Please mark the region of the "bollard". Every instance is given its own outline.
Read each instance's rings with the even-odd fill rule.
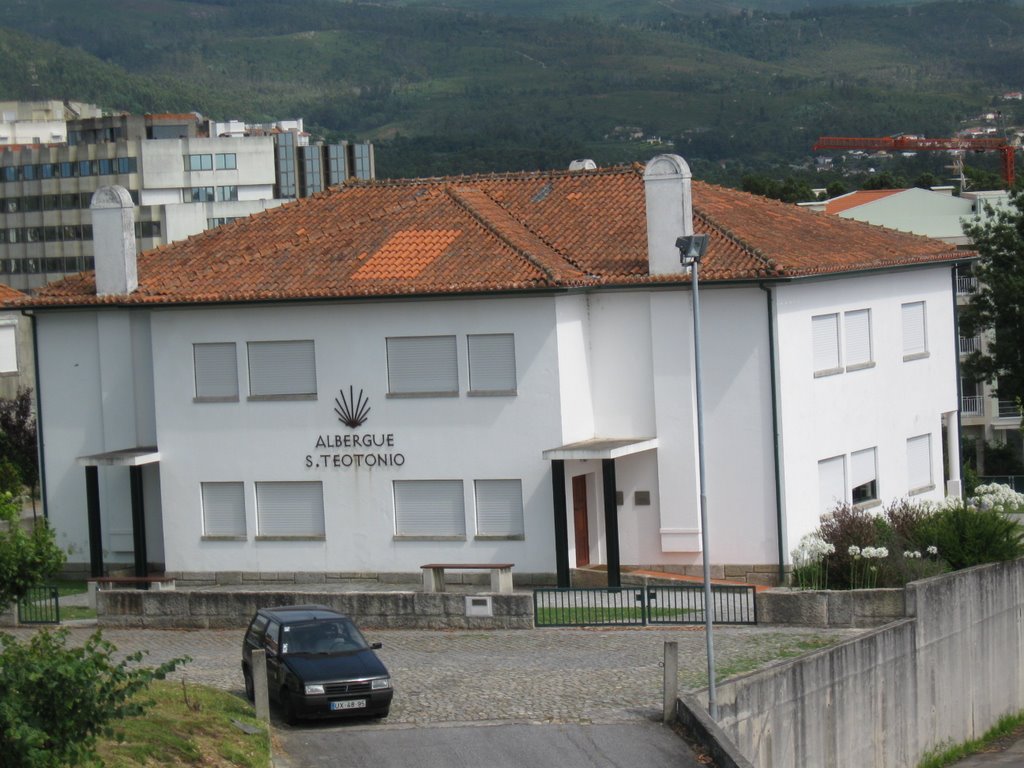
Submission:
[[[674,641],[665,641],[664,646],[664,680],[663,687],[664,701],[663,722],[669,724],[675,721],[676,702],[678,698],[678,643]]]
[[[270,723],[269,697],[265,651],[260,649],[252,651],[252,671],[254,687],[256,716],[259,720]]]

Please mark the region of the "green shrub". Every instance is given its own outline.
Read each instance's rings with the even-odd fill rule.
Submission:
[[[827,559],[827,582],[832,589],[852,589],[856,572],[861,564],[860,551],[865,548],[874,547],[879,541],[879,530],[875,517],[869,511],[840,502],[832,511],[822,515],[820,527],[821,538],[834,547],[834,554]]]
[[[125,718],[143,714],[150,703],[139,697],[153,679],[161,679],[186,659],[175,659],[152,669],[137,667],[143,653],[137,652],[115,664],[113,658],[116,648],[96,633],[80,648],[66,648],[67,630],[40,631],[23,644],[10,635],[0,635],[0,765],[4,768],[55,768],[96,762],[96,737],[114,735],[114,725]]]
[[[921,547],[936,546],[940,555],[952,569],[957,570],[980,564],[1014,559],[1024,554],[1022,531],[1017,522],[996,509],[976,507],[956,500],[947,500],[946,504],[933,514],[922,520],[915,533],[915,544]]]

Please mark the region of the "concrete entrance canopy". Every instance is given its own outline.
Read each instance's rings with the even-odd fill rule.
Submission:
[[[656,449],[658,445],[658,438],[593,438],[542,451],[542,458],[552,461],[552,479],[557,583],[560,588],[570,588],[570,575],[568,541],[567,506],[564,461],[569,460],[601,460],[603,497],[607,552],[608,587],[619,587],[621,583],[615,472],[615,459],[633,454]]]
[[[140,577],[149,576],[147,554],[141,466],[160,461],[160,454],[156,447],[137,447],[77,457],[77,464],[85,467],[87,506],[90,552],[90,575],[95,578],[104,576],[103,552],[98,467],[129,467],[130,475],[134,564],[134,575]]]

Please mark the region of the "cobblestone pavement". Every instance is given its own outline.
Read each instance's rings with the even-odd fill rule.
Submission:
[[[648,629],[548,629],[491,631],[367,630],[367,639],[384,643],[379,653],[394,677],[395,697],[387,723],[410,726],[444,723],[518,722],[535,723],[614,723],[658,716],[661,710],[662,664],[665,641],[678,642],[680,690],[695,690],[707,684],[704,628],[675,628]],[[176,675],[194,683],[210,685],[242,694],[240,666],[242,630],[144,630],[106,629],[102,635],[124,653],[147,649],[146,665],[185,655],[193,657]],[[718,674],[736,674],[819,645],[837,642],[858,634],[859,630],[818,630],[802,628],[716,626],[713,640]],[[73,644],[79,644],[95,629],[94,625],[69,627]],[[6,631],[25,638],[35,630],[20,628]]]

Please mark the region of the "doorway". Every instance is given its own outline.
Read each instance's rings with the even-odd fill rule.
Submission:
[[[590,564],[587,494],[586,475],[580,475],[572,478],[573,511],[574,517],[576,567],[584,567]]]

